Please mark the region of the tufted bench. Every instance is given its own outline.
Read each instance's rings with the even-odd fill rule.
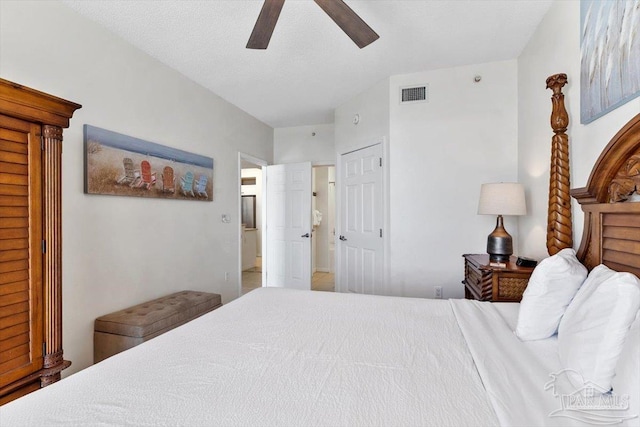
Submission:
[[[221,306],[221,296],[217,294],[193,291],[182,291],[167,296],[99,317],[95,320],[94,331],[94,363],[99,362],[113,355],[133,347],[198,317]]]

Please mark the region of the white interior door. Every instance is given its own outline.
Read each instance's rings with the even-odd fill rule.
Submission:
[[[339,180],[341,204],[340,215],[340,237],[336,244],[340,245],[340,279],[341,289],[350,292],[370,294],[384,294],[383,282],[384,262],[383,218],[384,213],[383,196],[382,145],[379,144],[342,155]]]
[[[310,290],[311,286],[311,204],[312,197],[311,186],[311,162],[267,166],[265,183],[266,187],[266,255],[264,260],[266,265],[266,286],[283,287]]]

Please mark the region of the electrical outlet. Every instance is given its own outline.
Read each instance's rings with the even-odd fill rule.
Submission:
[[[224,275],[224,279],[226,283],[229,279],[229,272],[225,272]]]
[[[435,299],[441,299],[443,298],[442,293],[442,287],[440,286],[435,286],[434,289],[434,295]]]

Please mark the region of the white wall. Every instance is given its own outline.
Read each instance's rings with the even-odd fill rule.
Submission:
[[[355,149],[379,142],[381,137],[388,138],[390,126],[389,103],[389,79],[384,79],[339,107],[335,111],[334,133],[335,137],[335,151],[337,156]],[[357,125],[352,122],[357,113],[360,121]]]
[[[476,215],[480,183],[517,180],[517,61],[504,61],[394,76],[390,80],[390,174],[391,260],[390,292],[400,295],[434,297],[433,286],[443,286],[443,298],[458,298],[464,295],[461,281],[464,275],[462,253],[486,253],[486,238],[495,226],[496,217]],[[399,101],[400,87],[425,83],[429,85],[429,102],[401,105]],[[516,219],[507,217],[505,227],[517,239]],[[480,83],[473,82],[476,75],[483,76]]]
[[[521,253],[540,259],[546,256],[546,225],[550,151],[552,132],[549,122],[551,110],[551,90],[544,90],[546,77],[558,73],[566,73],[569,81],[563,90],[570,121],[568,132],[570,142],[571,188],[584,187],[594,164],[604,147],[621,127],[640,111],[640,98],[635,99],[587,125],[580,124],[580,6],[578,1],[560,1],[554,3],[521,55],[518,60],[518,90],[519,94],[518,113],[519,119],[518,134],[519,150],[518,154],[519,180],[526,186],[530,214],[520,219],[519,226],[520,242],[519,249]],[[578,247],[582,236],[583,216],[578,204],[573,201],[574,247]]]
[[[273,153],[272,129],[150,57],[56,1],[26,2],[1,1],[0,6],[0,75],[4,78],[81,104],[64,136],[63,166],[63,326],[65,357],[74,363],[67,373],[77,371],[91,364],[93,321],[97,316],[182,289],[191,289],[221,293],[225,302],[238,296],[238,227],[237,161],[238,151],[271,161]],[[83,194],[83,154],[82,127],[85,123],[214,158],[214,202],[198,202],[87,195]],[[221,214],[231,215],[231,224],[221,223]],[[224,281],[225,270],[230,273],[229,282]]]
[[[274,164],[281,164],[311,161],[313,165],[333,165],[335,161],[334,140],[334,124],[320,124],[320,125],[279,128],[274,129]]]

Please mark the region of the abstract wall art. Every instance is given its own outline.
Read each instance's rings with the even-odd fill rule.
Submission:
[[[640,0],[581,0],[581,123],[589,123],[640,95]]]
[[[580,109],[580,123],[589,123],[640,95],[640,0],[615,0],[611,1],[595,0],[582,0],[580,4],[581,32]]]

